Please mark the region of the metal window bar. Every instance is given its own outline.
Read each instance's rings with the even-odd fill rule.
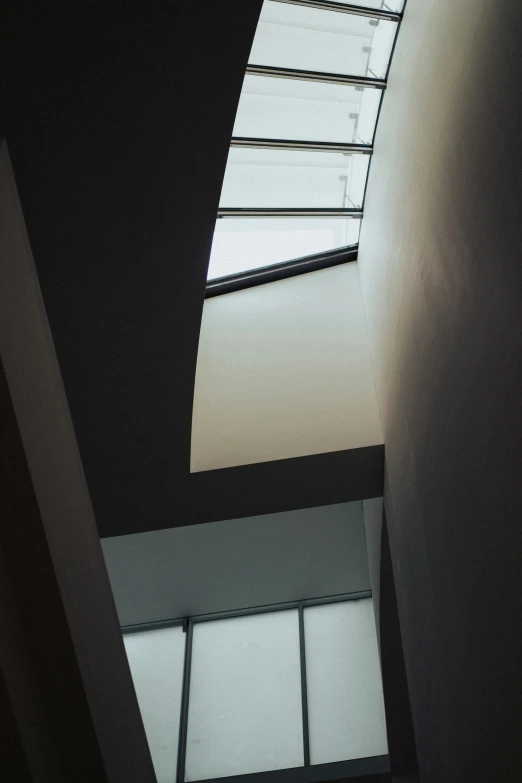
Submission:
[[[386,80],[362,76],[355,76],[322,72],[259,65],[255,64],[248,64],[246,70],[246,74],[267,77],[295,79],[300,80],[357,86],[384,90],[386,86]]]
[[[307,678],[306,671],[306,655],[305,644],[304,621],[304,611],[303,604],[301,601],[298,608],[299,624],[300,665],[301,681],[302,713],[303,733],[304,766],[309,768],[310,764],[309,722],[308,713]]]
[[[186,633],[185,652],[183,675],[181,705],[179,730],[178,745],[177,771],[176,778],[177,783],[184,783],[185,775],[185,766],[188,724],[188,715],[189,697],[192,656],[193,626],[192,620],[189,618],[183,622],[184,629]]]
[[[315,597],[299,601],[285,602],[204,614],[194,615],[189,618],[180,617],[142,623],[121,626],[122,634],[126,634],[172,627],[184,626],[188,628],[188,622],[195,623],[229,618],[290,609],[298,609],[300,603],[304,607],[336,603],[372,597],[372,590],[366,590],[321,597]]]
[[[339,248],[334,250],[303,257],[288,261],[217,278],[208,281],[206,286],[205,299],[220,295],[300,275],[307,272],[316,271],[357,260],[358,245],[353,245]]]
[[[393,21],[399,21],[402,17],[402,12],[397,12],[384,9],[369,8],[355,4],[347,4],[326,0],[271,0],[277,2],[335,12],[344,13],[378,19]]]
[[[269,217],[330,217],[353,218],[362,218],[364,211],[360,208],[241,208],[231,207],[231,208],[218,208],[218,219],[229,218],[239,218],[244,217],[248,218]]]
[[[373,152],[372,144],[323,142],[296,140],[275,139],[244,137],[232,137],[230,146],[234,148],[265,149],[314,151],[325,152],[336,152],[369,155]]]

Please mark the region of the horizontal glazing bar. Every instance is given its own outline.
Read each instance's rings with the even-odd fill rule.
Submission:
[[[364,7],[357,5],[353,5],[336,2],[331,2],[328,0],[273,0],[273,2],[277,2],[329,11],[345,13],[377,19],[381,19],[397,21],[402,17],[401,13],[380,9]]]
[[[206,615],[201,615],[191,618],[194,623],[255,614],[292,609],[298,609],[300,603],[305,607],[333,603],[340,603],[345,601],[371,597],[372,595],[371,591],[361,591],[357,592],[335,596],[327,597],[321,599],[312,599],[285,603],[273,605],[262,606],[246,609],[232,610],[228,612],[215,613]]]
[[[256,286],[289,278],[303,274],[324,269],[357,260],[358,245],[345,248],[341,248],[337,251],[314,255],[264,267],[251,269],[241,273],[233,274],[209,280],[206,287],[205,298],[209,298]]]
[[[259,209],[255,208],[220,208],[218,211],[218,218],[227,218],[284,217],[329,217],[352,218],[362,218],[363,214],[362,209],[350,208],[304,208],[300,209],[272,208]]]
[[[336,261],[340,259],[344,262],[350,260],[356,260],[358,245],[351,245],[322,253],[318,253],[262,267],[250,269],[244,272],[226,275],[209,280],[207,284],[207,290],[220,285],[225,282],[241,280],[255,276],[269,273],[275,270],[279,270],[300,265],[312,264],[324,261]]]
[[[303,607],[335,603],[372,597],[372,590],[367,590],[317,598],[306,599],[301,602],[297,601],[221,612],[194,616],[189,618],[192,623],[231,617],[244,616],[267,612],[292,609],[297,609],[301,603]],[[189,620],[185,618],[173,619],[133,625],[121,627],[124,634],[149,630],[184,625],[188,628]]]
[[[246,70],[246,75],[255,75],[269,77],[295,79],[309,81],[350,85],[380,89],[382,90],[386,88],[386,81],[383,79],[377,79],[360,76],[354,76],[322,72],[283,68],[272,66],[267,66],[252,64],[248,64]]]
[[[347,152],[371,155],[373,151],[372,145],[345,143],[302,141],[292,140],[233,137],[231,141],[231,147],[248,148],[271,149],[308,150],[312,151],[333,152]]]
[[[150,630],[158,630],[175,627],[186,626],[187,620],[183,618],[179,618],[175,619],[171,619],[158,621],[153,621],[146,623],[141,623],[132,625],[124,626],[121,629],[124,634],[129,634],[138,633]]]

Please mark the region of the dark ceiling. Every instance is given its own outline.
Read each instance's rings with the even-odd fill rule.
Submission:
[[[218,201],[241,84],[262,1],[222,0],[215,2],[118,4],[96,3],[60,7],[30,2],[25,13],[4,21],[7,78],[2,82],[0,134],[7,140],[100,533],[112,535],[382,495],[383,447],[189,475],[189,461],[193,388],[207,265]]]

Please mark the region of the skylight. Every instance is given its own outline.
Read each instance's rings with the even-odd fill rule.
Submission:
[[[343,248],[357,245],[363,210],[367,176],[380,105],[404,0],[366,0],[358,5],[324,0],[265,0],[256,32],[241,93],[221,195],[208,272],[209,281]]]

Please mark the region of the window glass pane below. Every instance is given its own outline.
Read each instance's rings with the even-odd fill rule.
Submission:
[[[298,613],[294,610],[197,623],[194,627],[186,763],[186,781],[192,781],[303,766]]]
[[[381,676],[372,598],[305,608],[304,615],[311,764],[317,764],[388,754]]]
[[[185,635],[180,627],[124,635],[124,642],[158,783],[175,783],[176,778],[179,728],[185,645]]]

